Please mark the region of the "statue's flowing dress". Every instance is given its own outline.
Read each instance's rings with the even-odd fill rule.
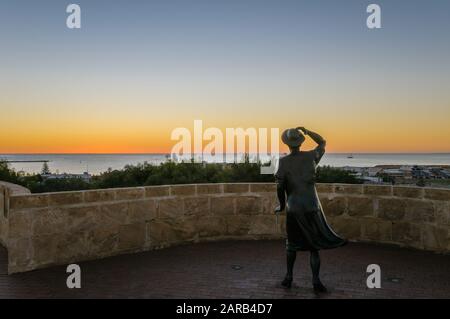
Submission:
[[[335,233],[327,223],[315,186],[316,167],[325,152],[324,146],[319,145],[316,149],[306,152],[295,152],[280,159],[278,171],[275,176],[279,187],[283,188],[287,195],[286,215],[287,249],[293,251],[310,251],[335,248],[345,245],[346,241]]]

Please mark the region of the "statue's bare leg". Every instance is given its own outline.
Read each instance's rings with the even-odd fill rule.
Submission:
[[[293,278],[293,268],[295,263],[296,257],[296,251],[293,251],[287,250],[287,273],[284,280],[283,279],[282,285],[287,288],[290,288],[292,284]]]
[[[310,263],[313,277],[313,286],[314,290],[316,293],[320,293],[327,292],[327,290],[325,286],[321,283],[320,278],[320,265],[321,261],[320,260],[320,256],[318,251],[311,251],[310,259]]]

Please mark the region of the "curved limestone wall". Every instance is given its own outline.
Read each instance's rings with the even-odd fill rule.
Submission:
[[[228,239],[285,238],[285,219],[282,215],[277,225],[273,209],[277,204],[274,184],[247,184],[212,184],[160,186],[9,196],[9,206],[4,208],[4,228],[9,230],[3,236],[3,243],[8,249],[10,273],[26,271],[51,265],[64,264],[115,255],[157,249],[183,243]],[[327,218],[337,232],[351,240],[387,243],[439,252],[450,252],[449,226],[450,190],[384,186],[329,184],[319,184],[318,189]]]
[[[7,245],[7,241],[9,230],[9,223],[7,218],[7,214],[9,207],[9,202],[10,190],[4,184],[0,183],[0,244],[1,244],[6,247]]]

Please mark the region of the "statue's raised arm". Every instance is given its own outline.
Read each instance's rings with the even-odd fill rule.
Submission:
[[[318,144],[318,146],[312,151],[311,152],[313,156],[315,163],[318,164],[323,156],[325,152],[326,141],[325,140],[322,136],[317,133],[314,132],[303,127],[298,127],[297,129],[301,131],[304,135],[309,136],[312,140]]]
[[[308,136],[315,142],[320,146],[324,147],[326,146],[326,142],[324,138],[317,133],[314,132],[303,127],[298,127],[297,129],[303,132],[303,134]]]

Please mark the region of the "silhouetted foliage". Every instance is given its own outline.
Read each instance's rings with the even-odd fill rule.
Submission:
[[[416,186],[423,187],[427,186],[426,185],[426,183],[424,179],[424,178],[419,178],[416,184]]]
[[[341,169],[329,166],[318,166],[316,174],[316,181],[322,183],[338,183],[357,184],[361,184],[364,182],[360,179],[359,179],[349,172]]]
[[[154,165],[146,163],[140,164],[134,166],[130,165],[121,170],[111,170],[94,177],[91,183],[94,188],[106,188],[151,185],[177,184],[200,183],[239,182],[274,182],[273,175],[260,175],[260,163],[250,163],[247,158],[244,163],[226,164],[185,162],[178,163],[171,161],[166,162],[159,165]]]
[[[10,168],[7,162],[3,161],[0,160],[0,181],[3,181],[18,184],[20,183],[19,179],[19,175],[15,171]]]
[[[50,174],[51,173],[47,162],[44,162],[41,172],[41,174],[46,175],[46,174]]]
[[[184,162],[178,163],[170,161],[157,165],[146,163],[135,165],[128,165],[120,170],[109,170],[93,177],[90,183],[78,178],[52,179],[44,179],[40,174],[32,175],[19,175],[5,164],[0,162],[0,180],[6,181],[22,185],[28,188],[34,193],[78,190],[141,186],[152,185],[204,183],[254,182],[274,182],[274,175],[260,175],[261,163],[251,163],[247,155],[243,163],[224,164]],[[349,172],[336,168],[325,166],[317,168],[317,182],[336,183],[362,183]]]
[[[386,183],[388,183],[394,185],[395,183],[395,178],[386,174],[377,174],[377,176],[381,177],[383,182]]]
[[[91,189],[93,186],[83,180],[78,178],[65,178],[63,179],[47,179],[33,182],[29,180],[27,186],[31,192],[35,193],[52,192],[71,191]]]

